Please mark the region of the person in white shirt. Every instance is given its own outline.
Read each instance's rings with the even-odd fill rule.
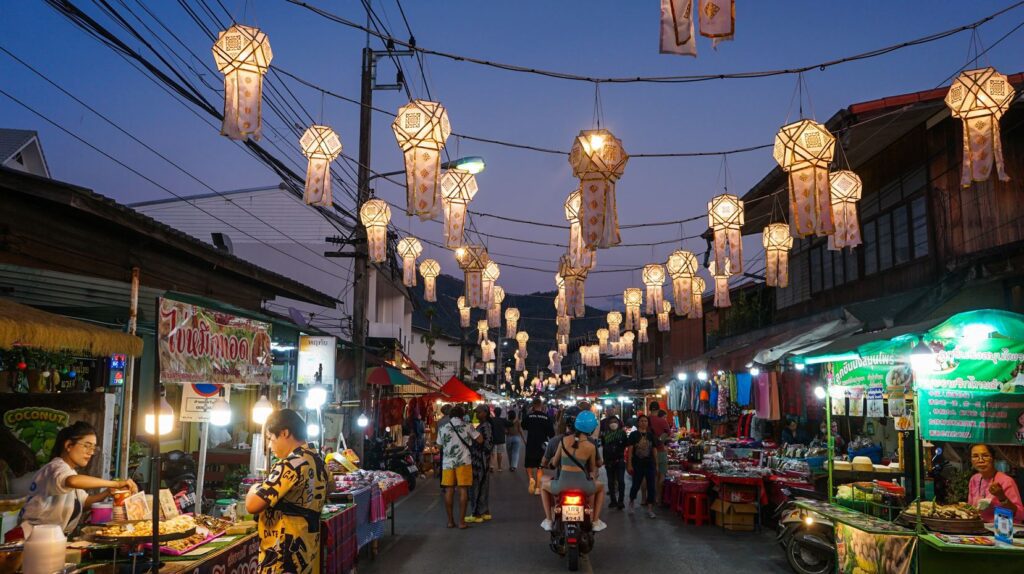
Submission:
[[[78,474],[78,470],[86,467],[97,452],[97,435],[95,429],[87,423],[80,421],[59,431],[51,453],[51,460],[38,471],[30,487],[30,495],[21,513],[20,526],[27,540],[34,526],[40,524],[55,524],[61,526],[65,533],[70,533],[76,528],[84,512],[94,504],[110,496],[112,489],[129,488],[133,494],[139,490],[132,480],[109,480]],[[88,494],[86,489],[106,489],[94,494]]]
[[[483,436],[470,425],[462,422],[466,414],[463,406],[455,405],[449,412],[449,421],[438,427],[437,442],[442,451],[442,485],[445,489],[445,502],[448,520],[448,529],[456,526],[453,515],[454,491],[458,487],[460,497],[459,528],[466,529],[465,517],[468,504],[468,489],[473,483],[471,444],[483,442]]]

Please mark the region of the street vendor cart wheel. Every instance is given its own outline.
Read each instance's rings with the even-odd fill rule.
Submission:
[[[834,554],[826,549],[801,542],[795,535],[789,542],[786,551],[787,559],[793,570],[799,574],[825,574],[834,572]]]

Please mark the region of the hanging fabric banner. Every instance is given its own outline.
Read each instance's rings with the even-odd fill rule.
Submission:
[[[692,11],[693,5],[693,0],[661,0],[660,39],[660,53],[678,55],[697,56],[696,38],[694,32],[694,24]]]
[[[699,0],[700,35],[713,39],[712,47],[716,49],[719,42],[733,40],[735,27],[735,5],[734,0]]]

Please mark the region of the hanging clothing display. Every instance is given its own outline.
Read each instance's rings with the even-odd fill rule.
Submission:
[[[735,395],[737,404],[743,407],[749,406],[751,403],[751,396],[752,376],[746,373],[736,374],[735,377],[737,390]]]
[[[770,389],[771,394],[770,415],[767,420],[776,421],[781,419],[781,412],[779,396],[779,385],[777,372],[773,371],[769,373]]]
[[[757,416],[762,419],[768,420],[771,416],[771,385],[769,373],[762,373],[756,378],[755,397],[755,404]]]

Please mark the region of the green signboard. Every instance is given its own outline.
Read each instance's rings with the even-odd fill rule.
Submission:
[[[927,390],[921,389],[918,393],[920,405],[920,421],[922,438],[937,441],[983,443],[1006,445],[1024,445],[1024,393],[1008,393],[997,391],[988,391],[941,389]]]

